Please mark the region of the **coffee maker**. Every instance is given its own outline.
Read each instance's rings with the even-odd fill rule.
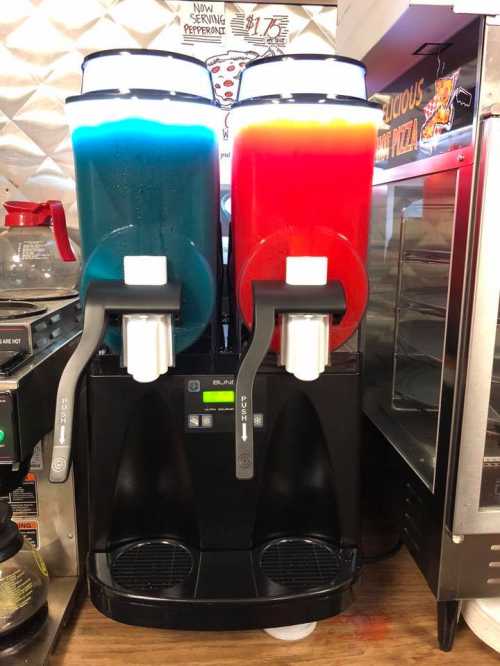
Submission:
[[[93,53],[84,61],[82,94],[68,100],[76,167],[83,248],[84,329],[80,343],[65,369],[58,390],[51,481],[64,483],[69,470],[75,417],[88,424],[89,506],[88,577],[91,601],[105,615],[128,624],[181,629],[223,629],[274,628],[304,625],[303,636],[319,621],[347,608],[360,567],[359,528],[360,355],[353,340],[366,300],[366,278],[363,265],[377,112],[364,98],[364,70],[358,62],[317,55],[315,64],[334,74],[339,90],[305,90],[308,57],[296,56],[295,63],[303,77],[289,77],[292,59],[264,59],[248,70],[248,93],[235,108],[230,262],[222,266],[218,205],[217,114],[205,63],[172,53],[138,50]],[[253,177],[263,172],[259,133],[268,133],[270,122],[277,145],[265,147],[268,164],[303,158],[304,145],[311,159],[308,185],[318,197],[307,223],[301,190],[291,178],[297,168],[286,170],[288,197],[284,215],[267,207],[267,216],[251,204],[263,200],[271,184]],[[349,179],[342,176],[356,165],[359,190],[346,202],[339,197]],[[147,68],[156,89],[141,89],[134,77]],[[259,89],[259,68],[272,68],[261,80],[274,81],[273,95]],[[324,165],[312,171],[314,153]],[[299,88],[281,90],[285,79]],[[357,98],[347,87],[357,80]],[[339,169],[339,144],[346,161]],[[336,179],[327,174],[337,164]],[[120,86],[111,83],[120,71]]]
[[[85,520],[84,500],[76,516],[76,507],[85,492],[85,459],[78,460],[78,479],[72,472],[65,486],[53,486],[48,480],[53,443],[52,431],[57,388],[62,371],[76,347],[80,335],[82,314],[76,287],[79,275],[78,248],[68,240],[63,207],[59,201],[42,202],[6,202],[5,229],[0,230],[0,485],[2,596],[0,639],[0,660],[10,664],[45,663],[56,642],[66,618],[78,595],[81,581],[80,556],[85,550],[85,534],[78,529]],[[44,585],[37,585],[35,576],[26,567],[30,563]],[[51,234],[52,222],[57,229]],[[70,264],[63,264],[63,255]]]

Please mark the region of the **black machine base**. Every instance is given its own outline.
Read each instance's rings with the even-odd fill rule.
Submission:
[[[163,628],[198,630],[253,629],[293,625],[327,618],[346,610],[352,599],[352,586],[358,574],[357,549],[339,547],[321,539],[305,537],[286,537],[272,540],[254,550],[226,551],[199,551],[175,540],[161,539],[134,541],[109,553],[90,553],[88,565],[90,596],[95,606],[104,614],[115,620],[133,625]]]

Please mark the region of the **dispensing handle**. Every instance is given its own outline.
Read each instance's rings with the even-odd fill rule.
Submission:
[[[77,260],[72,249],[69,238],[67,228],[64,208],[61,202],[56,200],[49,200],[46,205],[48,206],[52,220],[52,228],[54,237],[61,259],[65,262],[72,262]]]
[[[57,392],[55,422],[53,440],[54,441],[49,479],[52,483],[64,483],[68,478],[71,461],[71,454],[73,434],[74,408],[76,392],[81,375],[96,352],[104,335],[106,326],[106,315],[104,307],[100,304],[94,303],[88,297],[85,309],[84,326],[80,341],[74,353],[69,360],[62,374]]]
[[[255,281],[253,285],[254,295],[254,331],[252,340],[242,360],[236,380],[235,417],[235,475],[240,480],[250,480],[254,475],[253,387],[257,372],[270,346],[277,315],[281,313],[298,313],[307,312],[331,315],[333,325],[341,322],[346,310],[345,294],[341,284],[335,281],[319,286],[293,286],[279,281]]]
[[[68,477],[71,461],[71,456],[75,399],[79,381],[86,367],[95,354],[104,336],[109,315],[124,315],[145,312],[156,314],[170,314],[175,317],[180,312],[181,294],[181,286],[171,283],[159,286],[131,286],[119,281],[95,281],[90,283],[86,296],[83,332],[79,343],[62,374],[56,400],[56,412],[54,430],[54,443],[49,480],[54,483],[64,483]]]
[[[270,346],[275,326],[275,309],[273,305],[265,300],[257,303],[255,291],[254,293],[255,310],[254,315],[254,331],[252,341],[241,363],[236,380],[235,415],[235,468],[236,478],[240,480],[248,480],[253,478],[254,474],[253,397],[253,389],[256,374]]]

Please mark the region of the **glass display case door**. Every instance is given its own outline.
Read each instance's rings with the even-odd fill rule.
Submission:
[[[494,533],[500,532],[500,313],[499,305],[500,289],[500,108],[497,116],[492,115],[483,122],[478,181],[478,211],[480,223],[477,241],[474,290],[472,296],[472,310],[458,470],[453,525],[453,534],[460,535]],[[492,572],[491,581],[500,582],[500,573],[499,569],[497,575]]]
[[[464,214],[457,203],[462,180],[459,169],[454,168],[381,185],[374,186],[370,246],[368,265],[371,284],[370,302],[367,313],[366,334],[364,410],[432,492],[434,487],[441,412],[441,400],[445,362],[445,348],[455,220]]]

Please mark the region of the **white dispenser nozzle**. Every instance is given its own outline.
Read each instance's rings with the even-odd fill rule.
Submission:
[[[123,316],[124,365],[137,382],[152,382],[174,365],[173,338],[172,318],[170,314],[155,314],[142,313]],[[167,283],[167,267],[166,258],[162,256],[126,256],[124,260],[125,285],[163,285]]]
[[[323,372],[329,360],[329,339],[330,319],[329,315],[306,313],[285,314],[282,319],[280,364],[285,366],[287,371],[303,381],[314,381]],[[327,257],[287,257],[286,272],[286,283],[293,285],[323,285],[327,284],[328,261]]]

